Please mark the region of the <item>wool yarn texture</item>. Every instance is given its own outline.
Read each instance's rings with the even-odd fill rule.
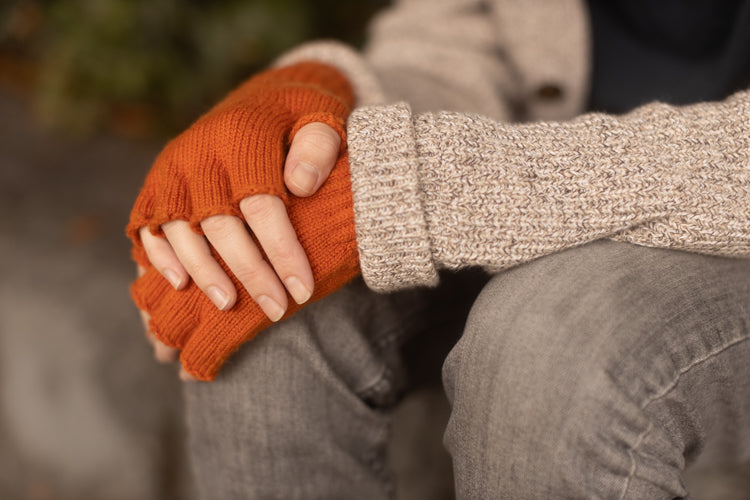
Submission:
[[[437,269],[459,269],[478,265],[494,273],[552,253],[604,238],[646,246],[729,257],[750,257],[750,92],[744,90],[719,103],[674,106],[653,102],[622,116],[589,113],[566,122],[502,123],[479,115],[450,112],[413,114],[408,104],[357,108],[348,121],[349,147],[358,246],[363,277],[370,288],[382,291],[437,284]]]
[[[231,214],[240,217],[239,201],[254,194],[272,194],[286,199],[287,194],[283,182],[283,166],[287,148],[294,133],[305,124],[316,121],[330,125],[344,137],[345,121],[353,105],[353,94],[347,80],[333,67],[313,62],[303,62],[290,66],[263,72],[245,82],[199,119],[187,130],[168,143],[156,160],[133,207],[126,232],[135,244],[139,244],[138,230],[147,225],[153,234],[161,234],[161,224],[173,220],[188,220],[195,231],[200,232],[200,221],[217,214]]]
[[[161,224],[173,220],[185,220],[200,233],[200,222],[211,215],[222,214],[241,216],[238,203],[246,197],[258,194],[271,194],[283,198],[298,239],[309,259],[315,281],[315,290],[309,302],[326,296],[359,274],[350,178],[344,124],[353,104],[353,95],[346,79],[332,67],[317,63],[305,62],[259,74],[240,86],[181,135],[171,141],[157,158],[134,205],[126,232],[133,242],[133,257],[147,271],[130,287],[135,304],[151,316],[150,327],[155,336],[167,345],[180,349],[180,359],[186,371],[201,380],[212,380],[232,353],[271,323],[218,255],[214,256],[234,283],[238,293],[237,303],[228,311],[219,311],[193,282],[181,290],[175,290],[147,260],[138,230],[146,225],[155,235],[161,235]],[[302,200],[287,193],[283,181],[283,167],[287,150],[295,133],[311,121],[325,123],[337,130],[342,138],[342,151],[329,178],[314,196]],[[285,318],[294,314],[300,307],[291,300]]]

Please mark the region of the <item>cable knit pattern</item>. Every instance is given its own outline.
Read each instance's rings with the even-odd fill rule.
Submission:
[[[680,107],[652,103],[621,117],[589,113],[569,122],[547,122],[519,125],[501,123],[476,115],[447,112],[412,117],[407,105],[358,109],[349,120],[350,156],[360,263],[369,286],[380,291],[434,283],[434,274],[423,269],[479,266],[498,271],[550,253],[606,237],[639,244],[728,256],[750,256],[750,92],[740,92],[723,102]],[[424,251],[429,248],[431,263],[425,262]]]

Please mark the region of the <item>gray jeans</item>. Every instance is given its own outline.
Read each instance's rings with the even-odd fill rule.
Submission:
[[[750,261],[724,259],[603,241],[536,260],[477,284],[475,277],[451,276],[439,289],[378,296],[357,282],[265,332],[238,352],[213,384],[190,384],[186,388],[191,460],[201,498],[380,499],[394,495],[386,455],[390,414],[400,395],[447,352],[442,368],[443,384],[452,408],[443,442],[452,456],[457,498],[601,498],[666,499],[689,496],[681,477],[688,464],[740,462],[750,454]]]

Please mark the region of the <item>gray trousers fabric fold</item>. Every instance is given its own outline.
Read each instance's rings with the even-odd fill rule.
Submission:
[[[740,462],[750,456],[750,262],[602,241],[545,257],[484,280],[453,275],[438,288],[378,296],[357,282],[270,329],[239,351],[214,383],[185,385],[191,458],[201,498],[382,499],[395,495],[386,452],[392,408],[433,356],[446,356],[442,369],[443,385],[453,408],[443,440],[453,459],[457,498],[671,498],[688,496],[682,478],[686,466]]]

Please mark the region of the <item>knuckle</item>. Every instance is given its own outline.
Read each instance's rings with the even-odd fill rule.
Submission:
[[[268,251],[269,257],[273,262],[276,268],[288,269],[294,266],[298,259],[298,254],[294,248],[287,244],[281,244]]]
[[[323,128],[318,128],[302,129],[295,138],[295,144],[299,147],[301,152],[311,154],[315,156],[326,156],[337,153],[340,145],[341,139],[335,131],[326,125],[318,124]]]
[[[233,271],[238,280],[245,285],[254,286],[258,283],[262,281],[262,269],[258,266],[243,266]]]
[[[180,231],[185,229],[188,224],[186,221],[179,219],[175,220],[172,220],[165,222],[160,226],[165,233],[169,233],[175,231]]]
[[[268,219],[272,215],[275,204],[274,203],[274,196],[261,194],[248,197],[244,199],[240,202],[240,209],[247,219],[253,220],[255,221]]]
[[[205,233],[209,233],[223,235],[230,233],[235,226],[233,217],[225,215],[215,215],[205,219],[200,223],[201,227]]]
[[[189,275],[199,283],[209,280],[212,267],[210,265],[207,261],[210,257],[195,255],[189,255],[182,258],[181,263],[187,271]]]
[[[337,131],[327,124],[319,122],[313,122],[306,125],[299,130],[298,135],[307,136],[316,136],[333,141],[340,139]]]

